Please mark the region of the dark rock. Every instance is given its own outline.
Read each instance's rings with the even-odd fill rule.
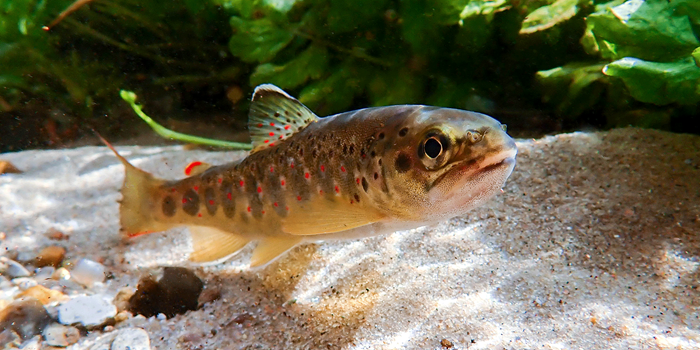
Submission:
[[[51,318],[39,300],[31,297],[27,297],[14,301],[0,311],[0,329],[7,330],[11,330],[15,332],[24,340],[29,339],[38,334],[51,322]]]
[[[203,282],[189,269],[178,267],[166,267],[160,280],[156,282],[152,277],[142,278],[139,282],[137,290],[129,300],[129,310],[134,314],[140,314],[146,317],[156,316],[161,313],[165,315],[169,318],[187,311],[197,309],[199,296],[203,288]]]

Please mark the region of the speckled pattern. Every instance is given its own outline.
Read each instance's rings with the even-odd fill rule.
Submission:
[[[372,238],[301,246],[267,268],[250,271],[246,266],[251,248],[225,263],[197,269],[210,289],[219,289],[222,297],[195,311],[166,320],[133,318],[115,327],[138,326],[149,332],[152,349],[440,349],[443,338],[459,349],[698,349],[700,340],[700,137],[637,129],[622,129],[599,133],[573,133],[519,142],[518,164],[502,193],[483,207],[439,225]],[[139,276],[158,266],[184,264],[190,245],[184,230],[139,237],[126,244],[119,242],[116,202],[123,170],[107,149],[92,147],[60,151],[32,151],[0,155],[26,173],[0,176],[0,231],[7,233],[2,248],[34,252],[50,244],[45,234],[52,227],[70,235],[66,245],[68,259],[90,258],[103,262],[114,276],[99,292],[110,294],[129,283],[132,287]],[[185,166],[196,159],[218,165],[244,154],[184,151],[179,147],[151,148],[119,147],[134,164],[163,178],[179,178]],[[111,335],[93,332],[70,349],[88,349]]]

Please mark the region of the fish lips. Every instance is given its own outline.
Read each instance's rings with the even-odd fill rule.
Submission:
[[[439,207],[440,213],[444,213],[445,218],[460,215],[482,204],[489,199],[501,189],[512,172],[516,163],[517,148],[511,148],[489,156],[477,163],[471,160],[457,163],[434,183],[430,196],[431,201],[435,207]]]

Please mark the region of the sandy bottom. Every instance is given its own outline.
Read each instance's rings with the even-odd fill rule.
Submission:
[[[210,290],[220,291],[222,297],[195,311],[166,320],[134,319],[122,323],[147,329],[153,349],[286,349],[309,348],[356,349],[441,349],[443,338],[459,349],[700,349],[700,137],[636,129],[623,129],[597,133],[575,133],[518,142],[518,163],[503,192],[482,208],[438,225],[361,240],[304,245],[262,270],[249,270],[250,247],[226,263],[196,269]],[[90,147],[76,149],[0,154],[26,173],[0,176],[0,231],[7,233],[1,248],[27,253],[55,243],[45,233],[54,228],[71,236],[64,244],[70,261],[85,257],[102,262],[114,276],[103,285],[79,292],[111,294],[160,266],[185,265],[191,246],[185,229],[139,237],[126,244],[118,239],[118,191],[124,170],[106,148]],[[178,178],[189,161],[199,160],[219,164],[245,156],[240,152],[183,151],[182,147],[119,147],[134,164],[163,178]],[[111,334],[95,331],[70,349],[89,349]]]

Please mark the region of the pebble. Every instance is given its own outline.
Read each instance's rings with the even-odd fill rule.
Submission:
[[[71,276],[69,271],[65,268],[62,267],[55,270],[51,277],[55,280],[66,280],[70,279]]]
[[[149,334],[144,329],[132,327],[133,328],[127,328],[120,330],[112,343],[110,350],[151,350]]]
[[[116,315],[117,311],[115,306],[101,295],[93,295],[91,296],[78,296],[67,301],[58,306],[58,319],[61,324],[68,325],[79,323],[86,327],[95,327],[103,324]]]
[[[4,257],[0,257],[0,261],[4,268],[4,273],[12,279],[20,277],[27,277],[31,275],[30,271],[28,270],[21,264],[13,260]]]
[[[43,334],[46,344],[53,346],[67,347],[68,346],[74,344],[78,341],[80,337],[80,333],[78,329],[74,327],[61,325],[62,324],[53,323],[45,328],[42,334]]]
[[[40,253],[36,256],[34,264],[37,267],[42,267],[49,266],[58,267],[62,262],[65,256],[66,250],[64,247],[58,246],[49,246],[43,249],[42,249]]]
[[[45,267],[39,268],[35,270],[34,278],[40,281],[44,280],[51,279],[54,272],[55,272],[55,268],[52,266],[47,266]]]
[[[42,304],[37,299],[30,297],[26,297],[14,301],[0,311],[0,329],[6,330],[10,329],[17,333],[23,340],[27,340],[40,333],[50,322],[51,318]]]
[[[16,347],[18,347],[22,342],[20,337],[14,330],[10,329],[4,329],[0,334],[0,345],[6,346],[5,349]]]
[[[27,289],[18,295],[21,297],[32,297],[38,300],[45,305],[55,302],[59,302],[61,301],[68,300],[68,296],[57,290],[49,289],[41,285],[37,285]]]
[[[40,336],[36,336],[31,339],[26,341],[21,345],[19,349],[24,350],[40,350],[41,348],[41,338]]]
[[[84,258],[79,260],[73,269],[71,274],[73,279],[79,283],[84,285],[90,287],[97,282],[103,282],[105,278],[105,267],[101,264],[97,262],[93,261],[89,259]]]

